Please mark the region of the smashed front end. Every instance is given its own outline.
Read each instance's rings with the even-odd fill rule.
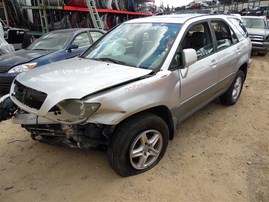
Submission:
[[[9,119],[13,117],[13,122],[20,124],[24,128],[31,133],[32,139],[45,143],[57,145],[65,145],[74,148],[84,148],[88,149],[97,148],[106,148],[109,142],[108,136],[113,132],[114,127],[112,126],[90,123],[86,123],[85,120],[93,114],[100,106],[100,104],[96,103],[91,104],[85,103],[79,100],[65,100],[60,102],[49,110],[45,117],[36,115],[44,103],[47,97],[46,93],[27,87],[15,80],[10,95],[3,96],[0,101],[0,122]],[[27,111],[33,112],[35,113],[28,113]]]

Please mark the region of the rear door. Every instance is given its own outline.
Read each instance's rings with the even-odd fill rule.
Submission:
[[[228,85],[229,86],[233,79],[238,67],[237,67],[242,54],[244,47],[240,42],[237,36],[234,31],[229,24],[225,21],[221,19],[215,19],[210,21],[216,40],[216,45],[215,43],[218,60],[217,58],[218,62],[219,73],[218,80],[217,91],[220,92],[227,89]]]

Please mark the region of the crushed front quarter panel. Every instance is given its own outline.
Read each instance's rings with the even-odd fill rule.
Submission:
[[[37,91],[45,92],[47,94],[47,98],[39,110],[34,109],[22,104],[11,94],[11,98],[15,104],[16,104],[21,108],[31,113],[41,116],[45,116],[50,109],[61,101],[68,99],[80,99],[86,96],[106,88],[126,82],[149,74],[151,70],[142,69],[114,64],[105,62],[100,62],[78,58],[54,63],[42,68],[32,70],[28,72],[19,74],[16,78],[17,81],[26,86],[30,86]],[[14,82],[11,87],[11,92],[14,92]]]

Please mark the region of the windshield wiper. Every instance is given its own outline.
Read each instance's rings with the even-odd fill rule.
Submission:
[[[104,61],[113,62],[111,63],[126,65],[126,63],[121,61],[109,58],[93,58],[96,60]]]
[[[45,49],[36,48],[32,49],[28,49],[28,50],[32,50],[43,51],[47,51],[49,49]]]

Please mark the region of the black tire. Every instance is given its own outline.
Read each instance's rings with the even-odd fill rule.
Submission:
[[[128,119],[122,123],[117,127],[113,136],[110,144],[108,148],[108,155],[110,164],[113,169],[120,175],[124,177],[138,174],[146,171],[152,168],[160,161],[164,154],[166,150],[168,144],[169,136],[169,130],[167,125],[165,121],[160,117],[150,113],[143,113]],[[136,154],[132,153],[136,150]]]
[[[17,107],[12,101],[9,96],[6,95],[1,98],[3,99],[0,103],[0,122],[12,118],[12,117],[14,113],[17,109]]]
[[[259,52],[258,55],[260,56],[264,56],[268,53],[266,52]]]
[[[245,77],[244,73],[240,70],[239,70],[236,75],[232,83],[226,92],[220,96],[220,101],[222,104],[230,106],[235,104],[238,100],[240,96],[242,89],[244,81],[244,77]]]

